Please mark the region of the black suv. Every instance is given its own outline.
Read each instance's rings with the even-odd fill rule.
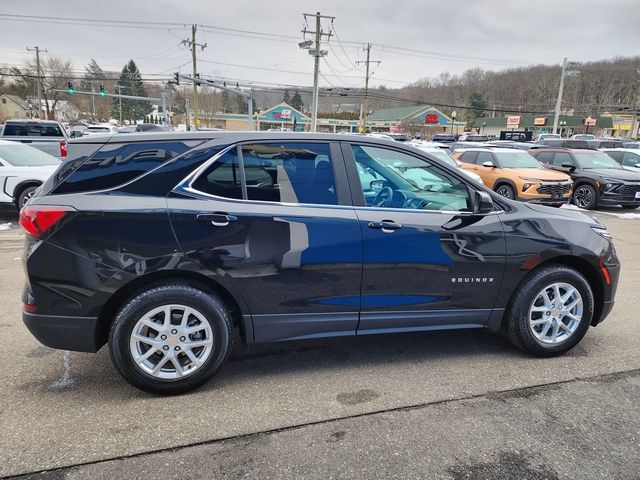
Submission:
[[[576,150],[549,148],[541,150],[533,150],[529,152],[547,167],[570,174],[574,183],[572,198],[574,204],[580,208],[589,209],[594,209],[601,205],[618,205],[625,209],[634,209],[640,207],[640,173],[627,170],[604,152],[598,151],[577,149]]]
[[[589,328],[601,322],[611,310],[620,266],[608,230],[584,214],[509,201],[468,179],[462,172],[408,145],[369,137],[296,133],[206,132],[189,134],[136,134],[108,137],[93,136],[70,144],[70,158],[22,210],[20,222],[28,234],[24,256],[26,279],[23,319],[30,331],[46,346],[70,350],[96,351],[108,342],[114,365],[134,386],[150,392],[175,393],[190,390],[209,380],[228,356],[235,334],[247,343],[395,332],[467,328],[504,331],[516,346],[539,356],[562,354],[577,344]]]

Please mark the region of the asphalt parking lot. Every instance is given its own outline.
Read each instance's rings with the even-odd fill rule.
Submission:
[[[194,393],[178,397],[157,397],[137,391],[115,373],[106,348],[95,354],[70,353],[44,348],[30,335],[20,320],[20,296],[23,276],[21,262],[22,237],[14,214],[0,214],[0,337],[5,350],[0,403],[0,475],[45,479],[110,478],[374,478],[511,479],[640,478],[640,324],[636,310],[640,285],[640,214],[611,210],[593,215],[611,230],[623,267],[614,311],[604,324],[590,331],[580,345],[562,358],[536,359],[513,348],[505,339],[476,331],[441,332],[297,342],[238,349],[214,381]]]

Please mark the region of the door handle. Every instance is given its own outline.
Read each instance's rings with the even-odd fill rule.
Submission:
[[[238,217],[224,213],[214,213],[212,214],[197,214],[196,218],[200,221],[206,221],[210,222],[214,226],[221,227],[228,226],[229,223],[238,221]]]
[[[393,221],[388,220],[384,220],[380,222],[369,222],[367,227],[374,229],[379,229],[386,233],[392,233],[396,230],[402,228],[402,225]]]

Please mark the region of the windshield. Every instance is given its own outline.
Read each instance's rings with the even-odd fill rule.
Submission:
[[[584,169],[622,169],[622,166],[605,153],[601,152],[579,152],[575,151],[574,155],[580,167]]]
[[[541,168],[541,164],[532,156],[526,152],[522,151],[515,152],[495,151],[494,154],[499,162],[501,168]]]
[[[0,145],[0,158],[1,158],[13,166],[32,166],[55,165],[59,165],[60,161],[55,157],[32,147],[25,145],[18,144],[14,145]]]

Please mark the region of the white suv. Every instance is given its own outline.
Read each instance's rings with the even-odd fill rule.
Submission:
[[[0,140],[0,183],[3,187],[0,191],[0,204],[15,205],[19,210],[29,200],[37,188],[45,182],[55,171],[61,163],[59,159],[42,151],[28,145],[16,142]]]

